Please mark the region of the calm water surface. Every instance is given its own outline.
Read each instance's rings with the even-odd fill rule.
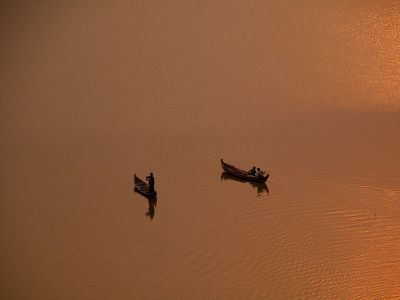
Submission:
[[[322,3],[295,4],[285,1],[255,2],[251,4],[202,2],[166,4],[146,1],[116,1],[112,5],[102,0],[97,5],[84,1],[72,4],[18,4],[0,3],[2,17],[0,37],[4,46],[0,51],[1,102],[0,263],[0,295],[2,299],[291,299],[295,298],[400,299],[400,134],[400,41],[400,7],[397,1],[329,1]],[[221,173],[220,157],[244,169],[255,165],[267,169],[271,175],[266,186],[237,181]],[[151,171],[155,173],[158,198],[154,204],[133,191],[133,172],[144,178]]]

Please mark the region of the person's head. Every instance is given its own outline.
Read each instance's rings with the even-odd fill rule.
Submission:
[[[253,170],[257,169],[255,168],[257,167],[253,166]]]
[[[154,173],[150,172],[150,176],[153,176],[153,174]]]
[[[257,168],[257,171],[260,171],[260,168]]]

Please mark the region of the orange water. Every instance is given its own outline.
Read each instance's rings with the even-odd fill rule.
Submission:
[[[1,121],[0,248],[1,280],[0,293],[1,299],[187,299],[400,298],[400,182],[399,47],[399,5],[395,2],[328,1],[324,3],[293,4],[289,1],[215,3],[211,1],[171,3],[120,1],[94,3],[83,1],[66,5],[45,3],[29,4],[2,3],[0,64]],[[260,166],[271,173],[267,188],[221,177],[220,157],[241,168]],[[155,207],[133,190],[133,172],[144,178],[151,170],[155,174],[158,197]]]

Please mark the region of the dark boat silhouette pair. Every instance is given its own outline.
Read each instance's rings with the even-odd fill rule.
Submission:
[[[221,166],[225,172],[221,174],[221,179],[231,179],[242,182],[249,182],[253,187],[257,188],[258,194],[265,192],[269,192],[266,182],[269,177],[269,173],[265,177],[261,177],[256,175],[252,175],[247,172],[236,167],[230,164],[226,163],[221,158]],[[154,208],[157,202],[157,191],[150,192],[148,184],[134,174],[134,184],[135,188],[134,190],[147,198],[149,203],[149,208],[147,213],[146,211],[146,215],[153,219],[155,210]]]
[[[261,176],[249,174],[248,172],[240,169],[230,164],[226,163],[221,158],[221,165],[224,171],[228,174],[238,179],[251,182],[265,183],[269,177],[269,173],[265,176]],[[151,192],[149,189],[149,185],[144,181],[138,177],[134,173],[134,179],[135,191],[139,193],[148,198],[156,198],[157,194],[157,191]]]

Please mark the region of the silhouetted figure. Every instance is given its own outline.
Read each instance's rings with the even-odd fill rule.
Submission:
[[[263,176],[267,173],[259,168],[257,168],[257,175],[260,177],[265,177]]]
[[[149,183],[149,191],[150,193],[154,193],[155,189],[154,191],[154,185],[155,181],[154,180],[153,173],[150,173],[150,175],[146,177],[146,179]]]
[[[248,172],[249,175],[256,175],[256,168],[254,165],[253,168],[250,170]]]

